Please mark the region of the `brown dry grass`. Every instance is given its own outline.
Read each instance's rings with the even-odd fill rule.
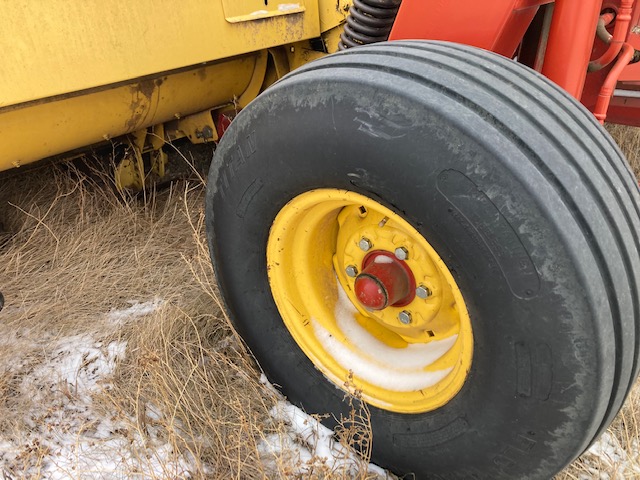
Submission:
[[[616,141],[626,156],[629,163],[637,178],[640,178],[640,128],[637,128],[613,124],[608,124],[607,129]]]
[[[0,184],[0,221],[5,230],[0,239],[0,289],[7,299],[0,321],[0,439],[24,445],[6,478],[38,477],[39,468],[51,448],[34,443],[28,432],[50,414],[41,404],[55,405],[61,392],[45,392],[32,396],[22,388],[23,380],[51,355],[58,339],[71,335],[88,335],[104,342],[127,341],[127,356],[119,362],[110,386],[94,397],[94,407],[104,416],[127,422],[127,428],[117,434],[149,440],[138,449],[131,447],[138,466],[153,462],[146,447],[152,442],[167,444],[191,461],[194,478],[294,478],[298,470],[296,456],[278,452],[265,460],[258,447],[267,436],[289,437],[287,423],[269,415],[279,399],[277,394],[260,382],[260,373],[240,340],[234,335],[218,303],[203,228],[203,186],[179,182],[164,190],[126,199],[119,196],[107,182],[69,166],[51,167],[7,179]],[[333,468],[319,459],[310,460],[305,478],[368,478],[365,458],[359,458],[357,472],[348,475],[346,468]],[[151,314],[128,321],[105,321],[106,312],[158,298],[162,305]],[[176,474],[169,469],[161,477],[174,478]]]
[[[158,438],[192,460],[195,478],[301,478],[294,456],[279,453],[266,462],[258,447],[268,435],[288,436],[288,425],[269,414],[280,398],[260,381],[260,372],[222,314],[216,293],[203,230],[203,185],[180,182],[162,191],[133,198],[121,198],[103,178],[88,175],[71,166],[50,167],[0,182],[0,240],[0,288],[8,302],[0,317],[0,439],[26,443],[7,478],[38,477],[38,466],[49,452],[26,435],[41,414],[43,398],[27,395],[20,382],[50,354],[56,339],[71,335],[87,334],[104,341],[127,341],[127,356],[118,363],[113,382],[93,399],[101,414],[126,420],[129,431],[150,441]],[[306,471],[305,478],[367,478],[368,412],[355,411],[341,432],[342,442],[364,441],[364,448],[355,473],[332,468],[316,458]],[[609,432],[630,452],[639,450],[640,388],[636,388]],[[559,479],[595,478],[607,474],[612,478],[633,478],[589,453],[559,475]],[[105,322],[105,312],[158,298],[162,306],[150,314],[127,322]],[[614,126],[610,127],[636,170],[640,171],[640,135],[637,130]],[[150,460],[146,448],[135,452],[140,464]],[[43,401],[56,403],[55,396]]]

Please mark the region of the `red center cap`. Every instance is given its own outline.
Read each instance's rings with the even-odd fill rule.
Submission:
[[[408,266],[389,252],[383,251],[374,251],[367,255],[363,262],[362,271],[355,281],[355,293],[360,303],[369,310],[381,310],[389,306],[404,306],[411,302],[415,294],[415,281]]]

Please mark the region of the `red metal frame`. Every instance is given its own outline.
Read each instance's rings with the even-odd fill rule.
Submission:
[[[461,0],[446,2],[439,0],[403,0],[389,40],[418,38],[444,40],[467,44],[490,50],[521,62],[540,71],[584,104],[602,123],[605,117],[610,121],[640,126],[640,63],[629,64],[636,56],[636,48],[640,50],[640,2],[633,0],[517,0],[493,0],[489,3],[475,0]],[[608,45],[596,36],[596,28],[601,14],[610,35],[605,35]]]
[[[542,73],[577,98],[581,97],[587,74],[587,70],[595,37],[597,23],[601,6],[601,0],[563,0],[555,3],[549,38]]]

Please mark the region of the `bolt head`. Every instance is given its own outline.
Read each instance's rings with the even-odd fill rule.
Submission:
[[[432,294],[430,290],[426,287],[422,285],[421,285],[416,288],[416,296],[422,299],[424,299],[428,298]]]
[[[355,277],[358,275],[358,271],[356,266],[352,265],[348,265],[345,270],[347,275],[350,277],[354,278]]]
[[[405,261],[408,257],[408,250],[404,247],[399,247],[395,249],[394,253],[397,259],[400,260]]]
[[[363,251],[367,252],[368,251],[372,248],[372,244],[370,240],[364,237],[362,238],[361,238],[358,244],[360,249]]]
[[[403,310],[405,311],[400,312],[398,316],[399,321],[403,324],[407,325],[411,323],[412,319],[411,313],[409,311]]]

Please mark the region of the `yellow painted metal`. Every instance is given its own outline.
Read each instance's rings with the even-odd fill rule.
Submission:
[[[140,190],[144,187],[145,181],[145,177],[144,164],[142,155],[147,137],[147,130],[143,129],[135,132],[128,136],[129,143],[129,147],[124,158],[116,167],[115,177],[116,187],[120,192],[126,189]]]
[[[204,143],[218,140],[217,130],[213,120],[212,114],[210,110],[206,110],[206,111],[187,116],[179,119],[177,123],[177,128],[193,143]]]
[[[360,214],[361,205],[345,206],[338,216],[339,231],[334,259],[334,266],[339,278],[352,302],[363,314],[374,320],[386,329],[400,336],[408,343],[416,343],[447,338],[458,333],[459,329],[458,311],[452,289],[446,276],[447,268],[436,253],[424,239],[401,222],[391,220],[379,209],[367,211],[365,217]],[[354,279],[347,276],[344,272],[349,265],[361,266],[367,253],[359,248],[359,241],[362,237],[368,239],[372,245],[371,249],[392,252],[399,248],[405,249],[409,254],[405,262],[412,272],[418,286],[422,286],[432,294],[426,299],[417,298],[410,305],[403,307],[390,306],[380,311],[367,311],[359,303],[354,293]],[[413,321],[409,324],[403,324],[398,321],[399,314],[405,310],[410,311]]]
[[[268,50],[269,58],[268,57],[267,69],[261,87],[260,86],[262,92],[285,75],[290,72],[289,61],[284,47],[276,47]]]
[[[234,106],[239,109],[244,107],[257,97],[261,90],[267,68],[268,58],[267,52],[262,52],[257,58],[251,79],[248,85],[240,97],[234,97]]]
[[[154,125],[148,135],[148,139],[150,146],[152,150],[157,150],[161,148],[166,142],[165,131],[164,124],[160,124]]]
[[[267,246],[268,275],[274,299],[285,324],[300,347],[324,375],[342,389],[347,384],[361,391],[362,397],[377,407],[395,412],[416,413],[435,410],[450,401],[461,389],[471,365],[473,350],[471,323],[462,294],[446,265],[425,238],[400,216],[372,199],[349,191],[320,188],[297,196],[280,211],[271,228]],[[365,254],[357,245],[363,236],[371,240],[374,248],[393,252],[399,245],[407,248],[409,255],[407,261],[419,285],[427,287],[432,294],[426,299],[417,297],[404,308],[389,307],[380,312],[369,312],[357,302],[354,292],[354,279],[344,273],[348,265],[361,266]],[[410,380],[389,386],[388,376],[411,379],[434,378],[433,382],[413,388]],[[398,314],[402,309],[412,312],[412,323],[406,326],[399,321]],[[420,363],[420,355],[427,356],[439,352],[428,365]],[[390,358],[412,359],[389,366]],[[365,368],[355,368],[362,362],[369,362]],[[418,362],[411,355],[418,349]],[[345,315],[352,315],[353,325]],[[387,355],[376,355],[377,349]]]
[[[115,184],[118,191],[131,190],[138,191],[143,189],[144,184],[143,171],[139,168],[138,157],[134,154],[128,155],[116,166],[115,173]]]
[[[323,33],[322,37],[324,41],[327,48],[327,53],[334,53],[338,51],[338,45],[340,41],[340,36],[343,30],[342,26],[337,26]]]
[[[271,57],[274,67],[277,79],[279,79],[291,71],[285,48],[283,47],[280,47],[269,49],[269,54]]]
[[[208,108],[230,104],[248,88],[260,58],[266,57],[266,52],[259,52],[255,55],[242,57],[114,87],[25,105],[0,111],[0,170],[16,167],[40,159],[106,140],[160,123],[181,118]]]
[[[268,1],[278,11],[281,5],[297,3],[305,8],[303,12],[285,14],[266,19],[230,23],[224,8],[232,8],[233,14],[253,8],[265,9],[264,1],[234,0],[185,0],[178,2],[167,0],[126,0],[70,2],[66,0],[30,1],[23,2],[3,2],[0,24],[0,49],[3,53],[2,70],[0,77],[0,108],[21,103],[117,83],[160,73],[244,54],[320,36],[320,24],[317,0],[290,2]]]
[[[159,124],[147,129],[142,129],[127,136],[129,146],[124,156],[116,166],[114,174],[116,187],[119,191],[130,190],[141,191],[147,183],[151,174],[158,178],[164,177],[168,160],[168,156],[162,149],[166,141],[164,124]],[[150,171],[145,170],[143,155],[149,155],[150,165]],[[194,125],[202,125],[192,118],[202,116],[197,114],[189,117]]]
[[[287,15],[293,15],[302,13],[306,11],[305,0],[297,0],[295,3],[276,2],[272,0],[271,2],[262,0],[222,0],[226,20],[231,23],[236,23],[250,21]],[[309,3],[314,3],[314,0],[306,0]]]
[[[111,1],[88,0],[81,2],[50,0],[46,2],[9,2],[4,5],[0,26],[0,48],[4,52],[0,84],[0,171],[81,148],[165,122],[232,103],[236,109],[246,106],[264,88],[288,71],[323,55],[313,50],[308,40],[330,31],[326,36],[332,47],[351,0],[186,0],[177,4],[168,0]],[[267,69],[267,48],[276,68]]]
[[[349,9],[352,3],[352,0],[321,0],[319,3],[320,27],[322,32],[326,32],[344,23]]]
[[[164,177],[166,171],[166,167],[168,163],[168,155],[162,149],[158,149],[151,152],[151,164],[152,172],[160,178]]]
[[[307,63],[316,59],[322,58],[325,54],[312,49],[310,44],[306,41],[302,42],[298,42],[288,46],[287,53],[290,69],[294,70]]]

